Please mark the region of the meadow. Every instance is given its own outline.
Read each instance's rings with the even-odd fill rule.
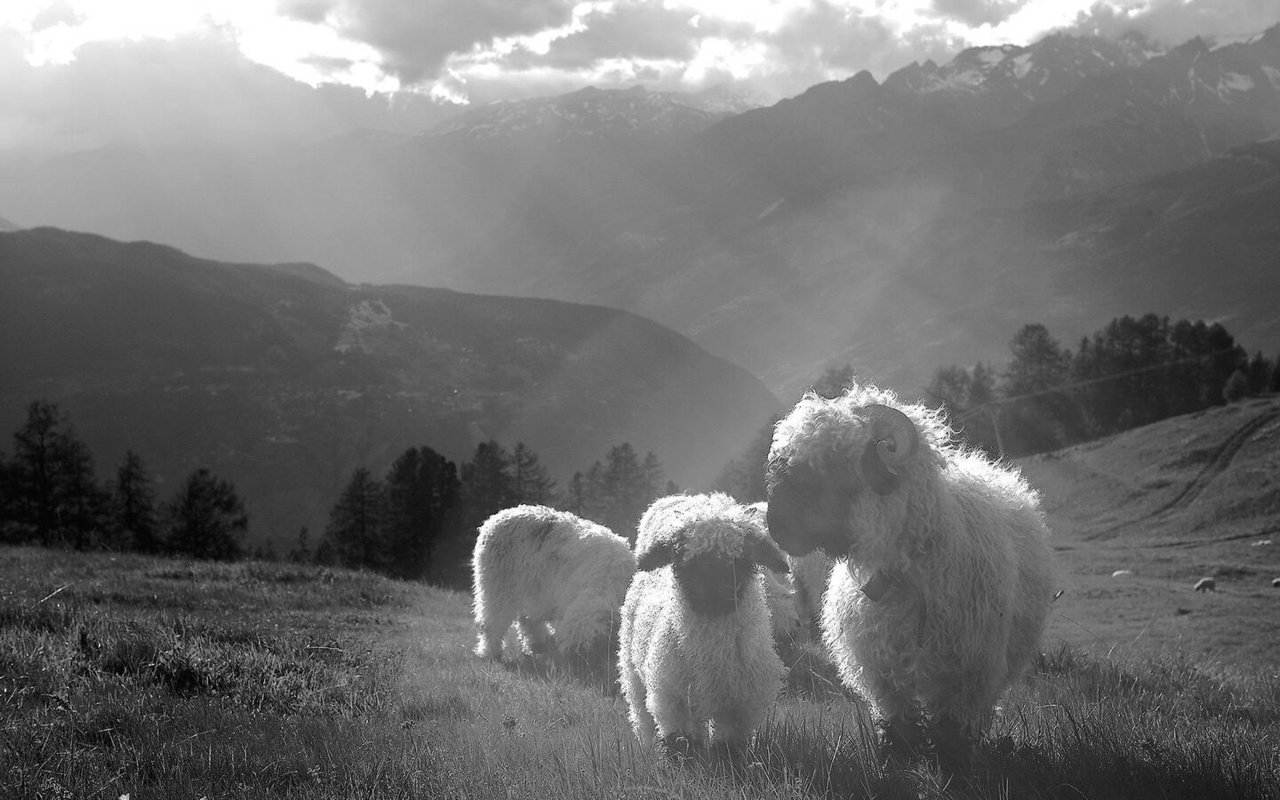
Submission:
[[[0,550],[0,797],[9,798],[379,798],[827,798],[978,798],[1280,798],[1280,679],[1274,663],[1226,662],[1179,651],[1130,658],[1046,637],[1046,652],[1007,696],[973,774],[948,780],[928,761],[883,764],[877,753],[873,728],[864,710],[836,686],[830,669],[814,651],[795,650],[787,688],[753,746],[741,757],[710,753],[677,763],[637,744],[626,719],[624,703],[601,682],[523,658],[496,665],[474,657],[468,595],[360,572],[274,563],[203,564],[148,557],[11,548]]]

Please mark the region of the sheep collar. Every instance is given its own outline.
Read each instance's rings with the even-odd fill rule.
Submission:
[[[892,593],[905,593],[919,600],[915,633],[917,642],[923,644],[928,617],[928,608],[927,599],[923,591],[901,570],[889,568],[882,568],[875,571],[869,580],[861,586],[861,590],[868,600],[874,603],[878,603]]]
[[[871,577],[860,589],[871,602],[879,602],[890,590],[903,586],[906,582],[906,578],[900,571],[886,568],[875,571]]]

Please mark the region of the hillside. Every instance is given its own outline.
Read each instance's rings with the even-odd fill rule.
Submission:
[[[1056,602],[1049,631],[1053,637],[1102,652],[1154,654],[1181,651],[1224,659],[1274,659],[1280,655],[1280,590],[1270,584],[1280,576],[1280,399],[1273,395],[1164,421],[1103,440],[1017,461],[1027,480],[1041,492],[1062,567],[1064,595]],[[1215,593],[1194,593],[1193,584],[1202,576],[1216,577]]]
[[[208,262],[153,243],[125,243],[47,228],[0,235],[0,429],[7,435],[23,423],[27,403],[40,397],[59,403],[95,454],[99,476],[110,477],[126,447],[135,449],[157,476],[161,497],[193,468],[204,465],[235,484],[247,501],[254,534],[290,542],[302,524],[317,532],[354,467],[366,465],[378,473],[409,446],[428,445],[457,463],[469,460],[477,444],[492,438],[510,448],[523,440],[561,484],[623,442],[658,456],[668,477],[685,486],[709,482],[779,406],[760,381],[661,326],[624,312],[554,301],[483,296],[405,286],[354,286],[306,263],[265,266]]]
[[[877,81],[869,72],[821,84],[771,106],[730,115],[699,108],[690,98],[640,90],[596,90],[476,107],[418,136],[363,131],[281,150],[151,149],[116,143],[44,160],[13,160],[0,170],[0,213],[22,226],[50,224],[127,239],[162,241],[202,256],[230,261],[318,263],[349,281],[398,282],[607,305],[656,320],[754,373],[778,394],[790,394],[824,367],[849,361],[861,373],[912,393],[941,365],[1000,359],[1013,332],[1026,322],[1044,322],[1067,343],[1126,312],[1222,320],[1250,348],[1273,349],[1278,333],[1266,298],[1275,293],[1276,238],[1275,136],[1280,132],[1280,29],[1279,25],[1250,39],[1219,43],[1196,38],[1165,51],[1140,38],[1108,39],[1057,34],[1027,45],[969,48],[944,64],[912,64]]]

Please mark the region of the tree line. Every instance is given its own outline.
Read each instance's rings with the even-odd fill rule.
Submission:
[[[1010,341],[1010,358],[1002,371],[982,362],[968,368],[955,365],[937,370],[924,392],[931,402],[945,409],[964,440],[991,453],[1015,457],[1043,452],[1110,435],[1171,417],[1280,390],[1280,372],[1275,361],[1258,352],[1251,357],[1223,325],[1148,315],[1117,317],[1096,333],[1083,337],[1074,353],[1055,339],[1043,324],[1027,324]]]
[[[369,569],[398,577],[466,587],[470,579],[469,560],[478,527],[492,513],[520,503],[544,504],[572,511],[632,537],[639,516],[657,496],[678,491],[652,451],[641,458],[629,443],[612,447],[604,459],[575,474],[562,492],[532,449],[520,442],[510,451],[494,440],[479,444],[471,460],[458,466],[427,446],[410,447],[380,477],[364,466],[356,468],[331,509],[324,533],[314,544],[306,527],[299,531],[286,559]],[[110,480],[97,479],[92,453],[58,404],[39,399],[28,404],[26,421],[13,435],[13,456],[0,452],[0,543],[149,553],[203,559],[278,558],[272,544],[250,550],[244,545],[250,521],[244,503],[233,485],[202,467],[192,471],[165,501],[157,501],[155,482],[140,455],[128,449]]]
[[[927,404],[945,410],[961,441],[995,456],[1015,457],[1048,451],[1113,434],[1171,417],[1263,394],[1280,392],[1280,358],[1270,359],[1258,352],[1251,356],[1220,323],[1193,322],[1148,314],[1118,317],[1092,335],[1083,337],[1076,352],[1063,347],[1042,324],[1027,324],[1010,340],[1010,359],[1002,370],[984,361],[968,368],[955,365],[938,369],[923,392]],[[712,485],[745,503],[766,500],[765,472],[776,416],[760,429],[744,453],[729,462]],[[851,365],[829,368],[809,387],[822,397],[837,398],[855,378]]]
[[[493,513],[522,503],[547,505],[569,511],[598,522],[633,540],[639,516],[655,498],[679,489],[664,478],[661,464],[651,451],[642,459],[628,443],[612,447],[603,461],[595,461],[587,471],[575,473],[565,490],[558,490],[534,451],[521,442],[510,451],[493,440],[478,445],[472,459],[459,467],[428,447],[411,447],[399,456],[381,478],[364,466],[356,469],[332,508],[323,536],[312,553],[304,537],[295,551],[302,558],[322,563],[370,569],[398,577],[424,578],[438,584],[464,588],[470,584],[470,558],[478,528]]]
[[[28,404],[26,422],[13,434],[13,456],[0,455],[0,542],[91,549],[127,550],[209,559],[234,559],[243,555],[242,540],[250,522],[243,502],[231,484],[202,467],[191,472],[167,500],[157,503],[153,479],[139,454],[128,449],[117,468],[114,479],[103,482],[96,477],[91,450],[78,436],[67,415],[54,403],[39,399]]]

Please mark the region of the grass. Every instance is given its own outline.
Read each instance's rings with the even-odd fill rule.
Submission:
[[[74,554],[21,548],[0,550],[0,797],[11,798],[337,798],[755,798],[976,798],[1121,798],[1280,798],[1280,682],[1275,664],[1222,663],[1176,652],[1130,661],[1056,644],[1010,693],[981,751],[982,766],[972,775],[949,781],[928,762],[883,764],[868,716],[835,684],[833,671],[814,652],[796,651],[788,685],[753,747],[739,757],[709,752],[677,764],[639,746],[628,727],[623,702],[585,679],[527,659],[501,665],[475,659],[466,595],[341,570],[268,564],[191,564],[127,555]]]

